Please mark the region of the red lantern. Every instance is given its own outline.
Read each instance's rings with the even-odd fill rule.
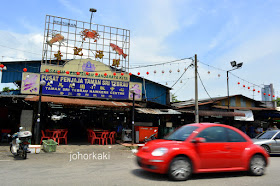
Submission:
[[[123,74],[125,73],[121,73],[121,76],[125,75]]]
[[[47,70],[46,68],[45,72],[49,72],[48,68]]]
[[[266,95],[266,93],[263,94]]]
[[[247,88],[250,89],[250,87]]]
[[[162,70],[162,73],[164,73],[164,70]]]
[[[257,92],[260,93],[260,91]]]
[[[129,75],[131,76],[132,74],[130,71]]]
[[[252,90],[255,91],[255,89]]]
[[[77,75],[80,75],[80,72],[76,72]]]
[[[267,95],[270,96],[270,94]]]
[[[275,97],[275,95],[272,96]]]
[[[4,68],[4,65],[2,64],[1,63],[0,68]]]
[[[57,71],[58,74],[60,74],[60,71]]]
[[[26,72],[27,72],[27,68],[24,68],[23,71]]]
[[[240,83],[241,82],[238,82],[238,86]]]
[[[107,76],[107,73],[104,73],[104,76]]]
[[[245,87],[245,85],[242,86]]]
[[[86,75],[89,75],[89,72],[86,72]]]
[[[149,75],[149,72],[146,72],[147,75]]]
[[[95,73],[95,76],[98,76],[98,73]]]
[[[140,72],[136,73],[139,75],[140,75]]]
[[[69,74],[69,71],[66,71],[66,74]]]
[[[116,73],[114,71],[113,75],[116,76]]]

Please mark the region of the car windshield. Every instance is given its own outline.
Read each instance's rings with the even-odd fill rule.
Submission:
[[[183,126],[179,128],[180,129],[174,131],[174,132],[169,134],[169,135],[164,138],[164,139],[169,140],[181,141],[185,141],[190,135],[190,134],[199,127],[195,126],[190,126],[186,125],[188,126]]]
[[[278,132],[276,131],[269,131],[265,132],[255,138],[259,139],[270,139]]]

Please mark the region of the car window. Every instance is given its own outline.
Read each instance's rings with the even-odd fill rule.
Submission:
[[[280,139],[280,132],[279,132],[274,139]]]
[[[208,128],[207,128],[200,132],[197,136],[198,137],[200,137],[205,138],[206,142],[226,142],[227,140],[225,129],[226,128],[220,127],[210,127]]]
[[[246,139],[243,137],[238,133],[237,132],[227,128],[227,130],[226,128],[228,134],[229,140],[229,142],[246,142]]]
[[[169,140],[181,141],[185,141],[192,133],[192,132],[198,128],[197,126],[190,126],[186,125],[188,126],[183,126],[176,130],[172,133],[165,137],[164,139]]]
[[[259,136],[257,136],[257,139],[270,139],[278,132],[276,131],[272,131],[274,130],[270,131],[266,131],[265,133],[263,133]]]

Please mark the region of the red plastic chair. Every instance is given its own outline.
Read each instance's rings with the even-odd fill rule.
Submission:
[[[42,129],[41,132],[42,134],[40,144],[42,144],[42,140],[45,139],[50,139],[50,137],[45,135],[44,131]]]
[[[97,139],[99,141],[99,145],[100,143],[101,138],[96,136],[95,132],[94,131],[90,131],[90,143],[93,145]]]
[[[92,132],[94,131],[91,129],[87,129],[87,135],[89,144],[90,143],[92,138],[91,133]]]
[[[50,139],[52,139],[56,142],[58,138],[59,133],[58,135],[59,132],[57,131],[52,131],[52,133],[50,137]]]
[[[51,133],[50,129],[46,129],[45,132],[46,133],[45,136],[50,137],[52,137],[52,131]]]
[[[115,138],[116,132],[114,131],[112,132],[110,132],[108,139],[110,140],[110,144],[114,144],[113,143],[115,144]]]
[[[108,144],[107,138],[108,139],[109,132],[103,132],[101,136],[102,145],[104,145],[104,143],[106,143],[106,146]],[[101,142],[99,141],[99,142]],[[101,144],[99,143],[99,144]]]
[[[64,130],[56,133],[58,134],[57,140],[58,146],[60,142],[60,140],[64,140],[66,145],[67,145],[67,136],[68,130]]]

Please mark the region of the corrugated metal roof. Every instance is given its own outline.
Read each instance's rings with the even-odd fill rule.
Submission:
[[[276,108],[267,108],[253,107],[232,107],[231,105],[230,109],[234,109],[247,110],[275,110],[276,112]],[[228,107],[226,106],[214,106],[212,107],[223,109],[228,109]]]
[[[68,98],[60,97],[42,96],[42,102],[50,102],[55,104],[70,105],[92,106],[111,107],[132,107],[133,105],[133,103],[127,102],[107,101],[95,100],[84,99]],[[39,96],[30,96],[30,95],[25,98],[25,101],[37,101],[39,100]],[[135,104],[135,106],[139,106],[141,105]]]
[[[137,108],[135,109],[139,112],[137,113],[150,114],[154,114],[159,115],[168,114],[166,115],[171,114],[181,114],[181,113],[175,110],[171,109],[159,109],[143,108]]]
[[[171,104],[172,106],[180,109],[185,108],[191,107],[195,106],[195,100],[193,99],[188,100],[179,102],[175,102]],[[225,97],[215,97],[211,99],[204,99],[198,100],[198,105],[204,105],[214,103],[218,101],[225,100],[229,99],[228,98],[227,96],[223,96]],[[258,103],[262,103],[261,102],[250,98],[240,94],[235,95],[229,96],[229,98],[235,97],[240,96]]]
[[[198,112],[199,116],[220,116],[229,117],[240,116],[245,117],[245,114],[243,113],[232,112],[218,111],[213,111],[199,110]],[[180,110],[180,112],[188,113],[193,114],[194,114],[194,111],[186,111]]]

